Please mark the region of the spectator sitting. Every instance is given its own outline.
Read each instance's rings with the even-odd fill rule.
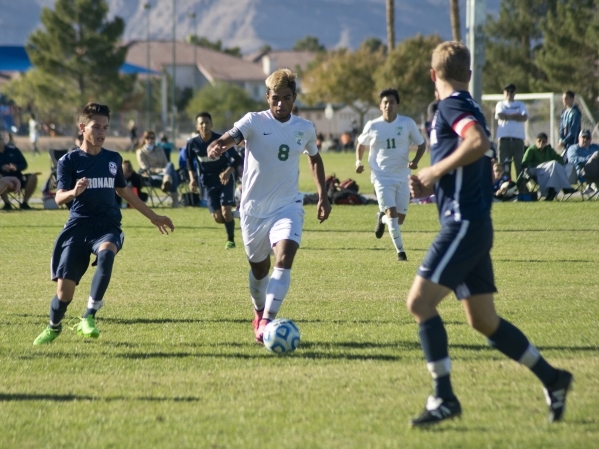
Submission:
[[[496,162],[493,166],[493,183],[494,201],[507,201],[513,199],[516,195],[516,184],[512,182],[510,177],[504,170],[503,166]]]
[[[591,130],[585,129],[580,132],[578,139],[578,144],[571,145],[568,149],[566,155],[567,162],[573,165],[579,177],[582,177],[582,170],[584,166],[594,153],[599,152],[599,145],[592,143]]]
[[[134,171],[131,162],[128,160],[124,160],[122,163],[122,167],[127,186],[131,188],[137,195],[141,200],[145,202],[148,198],[148,194],[142,191],[142,180],[141,176]],[[116,195],[116,199],[119,206],[122,204],[122,198],[118,195]]]
[[[21,172],[27,168],[27,163],[22,153],[16,146],[5,144],[3,134],[0,132],[0,177],[7,177],[5,176],[15,177],[19,180],[23,191],[23,200],[20,205],[20,209],[25,210],[29,210],[32,208],[27,204],[37,185],[37,174],[24,174]],[[12,207],[6,191],[1,194],[4,204],[3,210],[11,210]],[[13,187],[9,186],[7,190],[13,192],[15,191]]]
[[[160,142],[156,143],[158,147],[162,148],[166,156],[168,162],[172,161],[171,160],[170,155],[171,157],[171,153],[175,148],[175,147],[174,143],[169,142],[168,137],[164,132],[160,136]]]
[[[168,162],[163,149],[155,145],[156,137],[154,132],[150,130],[145,130],[143,138],[144,145],[138,149],[136,153],[140,169],[154,175],[162,175],[162,180],[161,189],[166,193],[170,193],[173,207],[178,207],[178,194],[177,190],[179,182],[179,178],[173,164]]]
[[[539,133],[536,138],[536,144],[528,148],[523,158],[522,165],[524,173],[522,177],[526,178],[526,172],[535,178],[541,190],[541,196],[544,196],[546,201],[552,201],[561,189],[569,189],[571,188],[564,165],[565,163],[563,159],[551,146],[548,142],[548,136],[544,133]]]

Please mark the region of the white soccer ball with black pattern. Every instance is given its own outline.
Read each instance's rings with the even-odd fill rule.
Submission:
[[[281,318],[272,321],[265,327],[263,335],[263,342],[265,347],[270,351],[279,355],[293,352],[295,350],[300,346],[300,331],[292,320]]]

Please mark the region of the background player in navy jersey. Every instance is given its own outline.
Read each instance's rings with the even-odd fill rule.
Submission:
[[[234,218],[232,214],[232,208],[235,204],[235,182],[233,174],[241,163],[241,159],[236,150],[231,148],[217,158],[210,158],[207,151],[209,144],[220,138],[221,134],[211,132],[213,126],[211,116],[208,112],[199,112],[196,117],[196,128],[200,135],[188,140],[186,147],[186,160],[190,181],[190,188],[193,192],[197,187],[194,159],[197,163],[199,180],[208,195],[208,207],[216,223],[224,224],[227,234],[226,249],[235,248],[234,233]]]
[[[69,205],[70,217],[56,241],[51,260],[51,277],[57,284],[57,292],[51,302],[49,326],[35,339],[34,345],[48,344],[58,337],[62,329],[62,320],[73,297],[76,286],[87,269],[91,253],[96,256],[97,268],[93,278],[86,312],[77,327],[77,333],[85,337],[98,338],[99,332],[95,325],[95,314],[103,306],[103,297],[110,281],[115,255],[123,247],[124,235],[120,228],[121,212],[115,198],[115,192],[145,216],[163,233],[175,230],[170,218],[158,215],[145,205],[127,185],[122,170],[122,159],[119,153],[102,148],[109,126],[110,111],[107,106],[89,102],[80,113],[79,127],[83,135],[83,142],[80,148],[68,153],[59,160],[57,171],[58,175],[56,199],[57,205]]]
[[[431,141],[431,166],[420,170],[418,174],[410,176],[410,189],[415,199],[436,193],[441,229],[422,262],[408,296],[407,307],[419,324],[419,335],[428,368],[434,380],[435,392],[429,399],[422,414],[410,422],[414,426],[433,424],[461,414],[461,406],[453,392],[450,380],[450,363],[446,330],[436,308],[446,295],[453,291],[462,302],[469,325],[487,337],[490,345],[514,360],[528,367],[542,381],[549,408],[549,421],[561,420],[565,407],[566,396],[573,379],[569,372],[556,369],[549,365],[519,329],[497,315],[492,297],[496,290],[490,253],[493,237],[493,229],[490,214],[492,199],[491,159],[494,155],[489,139],[489,132],[482,112],[467,91],[470,77],[470,53],[463,44],[456,42],[444,42],[433,51],[431,75],[441,98],[432,124]]]

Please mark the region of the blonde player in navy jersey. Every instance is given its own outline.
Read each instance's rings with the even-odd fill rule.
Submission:
[[[362,133],[357,139],[358,143],[356,149],[356,173],[362,173],[364,169],[362,158],[365,151],[369,149],[368,163],[371,171],[371,181],[374,185],[380,210],[376,218],[375,236],[381,239],[386,223],[398,256],[398,261],[406,261],[407,257],[404,248],[400,228],[405,220],[410,199],[408,180],[410,169],[417,169],[420,160],[426,149],[426,143],[414,121],[408,117],[398,115],[400,100],[397,90],[392,88],[388,88],[379,92],[381,117],[367,122]],[[417,151],[413,159],[409,160],[409,145],[418,145]]]
[[[56,201],[58,205],[67,205],[70,210],[70,217],[56,240],[51,261],[51,279],[57,282],[57,292],[51,302],[49,326],[34,340],[34,345],[49,344],[61,334],[62,321],[68,307],[74,296],[75,289],[88,267],[91,253],[96,256],[97,269],[93,277],[86,311],[77,327],[77,333],[85,337],[98,338],[100,333],[95,324],[95,314],[103,306],[103,298],[110,281],[115,255],[123,247],[124,235],[121,229],[121,213],[115,197],[115,192],[151,221],[163,234],[175,229],[169,217],[156,215],[127,185],[122,169],[122,159],[119,153],[102,148],[109,128],[110,111],[107,106],[89,102],[83,109],[79,118],[79,129],[83,136],[81,147],[70,152],[59,160],[57,170],[57,186]]]
[[[419,324],[419,335],[428,368],[434,380],[435,393],[429,398],[423,413],[411,421],[412,426],[428,425],[461,415],[461,406],[453,391],[450,379],[451,365],[446,331],[436,306],[452,291],[462,303],[469,325],[488,338],[490,345],[512,359],[529,368],[542,383],[549,408],[549,422],[561,420],[565,408],[566,396],[574,377],[569,372],[552,368],[518,328],[496,314],[493,296],[496,290],[490,252],[493,240],[493,228],[491,219],[492,189],[492,171],[491,160],[495,155],[489,139],[490,134],[482,112],[467,90],[470,77],[470,52],[461,42],[445,42],[436,47],[432,56],[431,75],[440,98],[437,111],[433,119],[431,137],[431,166],[422,169],[410,178],[410,189],[415,199],[435,193],[442,228],[428,251],[418,271],[408,296],[407,307]]]
[[[265,326],[276,317],[290,285],[290,273],[294,258],[301,241],[304,211],[303,200],[298,188],[300,156],[307,153],[311,171],[318,190],[317,216],[321,223],[327,219],[331,210],[325,187],[324,165],[316,146],[316,133],[312,123],[291,114],[296,96],[296,76],[288,69],[279,69],[266,79],[268,110],[256,113],[248,113],[230,130],[209,146],[208,156],[218,157],[234,144],[246,141],[246,155],[242,183],[242,196],[240,206],[240,222],[245,249],[250,266],[249,279],[249,288],[254,307],[254,317],[253,324],[256,341],[262,344],[262,336]],[[270,277],[270,255],[274,252],[275,259],[274,268]]]

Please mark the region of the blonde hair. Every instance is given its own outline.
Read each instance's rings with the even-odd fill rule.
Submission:
[[[451,80],[459,82],[469,82],[470,76],[470,53],[467,47],[460,42],[452,41],[447,41],[438,45],[433,52],[432,56],[431,65],[439,78],[446,81]]]
[[[290,69],[284,68],[283,69],[279,69],[274,72],[265,80],[265,84],[267,88],[267,91],[273,91],[289,87],[294,95],[296,92],[296,82],[297,74],[293,73]]]

